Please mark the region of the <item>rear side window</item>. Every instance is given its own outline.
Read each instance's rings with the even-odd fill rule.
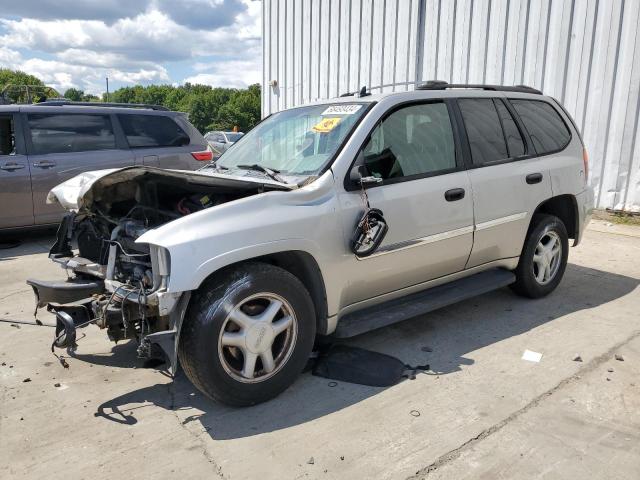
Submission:
[[[190,138],[178,124],[168,116],[124,114],[120,114],[118,117],[129,145],[132,148],[163,147],[176,147],[190,144]]]
[[[115,149],[116,145],[115,137],[109,116],[105,115],[70,114],[29,114],[28,119],[34,154],[62,153],[79,152],[96,150]]]
[[[511,114],[502,101],[503,100],[496,99],[495,104],[497,110],[501,121],[508,149],[509,157],[512,158],[520,156],[525,153],[525,146],[523,138]]]
[[[460,99],[458,102],[465,125],[473,163],[477,166],[509,158],[509,155],[499,116],[492,98],[479,98],[477,99]]]
[[[520,117],[529,135],[538,154],[543,154],[561,150],[569,144],[571,134],[566,125],[556,110],[547,102],[536,100],[532,100],[510,99],[511,103]]]

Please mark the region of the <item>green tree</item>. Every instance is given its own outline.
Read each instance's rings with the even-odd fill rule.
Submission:
[[[4,68],[0,68],[0,92],[7,100],[18,103],[24,103],[37,102],[49,98],[59,96],[58,92],[51,88],[46,86],[40,79],[34,76],[18,70],[12,70]]]
[[[85,96],[84,91],[74,88],[70,88],[65,91],[63,97],[72,101],[82,101],[84,96]]]

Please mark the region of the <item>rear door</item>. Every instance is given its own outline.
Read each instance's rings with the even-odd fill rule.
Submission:
[[[34,221],[31,187],[30,171],[25,149],[20,122],[20,116],[16,113],[0,113],[0,206],[0,228],[28,226],[32,225]]]
[[[191,129],[196,130],[180,115],[167,115],[156,113],[126,113],[118,114],[118,120],[129,146],[134,153],[136,164],[173,169],[193,170],[201,167],[205,164],[192,157],[191,152],[202,151],[206,149],[206,141],[198,134],[202,139],[201,144],[192,144]]]
[[[58,204],[46,204],[46,197],[51,188],[85,171],[125,167],[133,164],[133,154],[118,141],[113,126],[112,116],[107,113],[69,113],[58,110],[41,113],[34,108],[22,117],[28,128],[27,146],[33,193],[33,210],[36,224],[58,223],[65,212]],[[36,107],[44,110],[47,107]]]
[[[461,98],[457,102],[466,134],[470,177],[473,190],[475,225],[473,248],[467,264],[468,269],[495,260],[515,257],[520,254],[532,215],[538,205],[552,195],[550,173],[545,161],[538,158],[521,124],[515,119],[509,103],[500,98]]]

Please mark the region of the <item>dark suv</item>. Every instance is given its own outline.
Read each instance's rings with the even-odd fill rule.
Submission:
[[[83,172],[137,165],[143,165],[174,169],[195,170],[213,158],[207,142],[183,113],[169,111],[163,107],[146,105],[105,104],[52,101],[31,105],[0,105],[0,220],[0,229],[16,228],[58,223],[65,212],[58,204],[45,204],[47,194],[51,188]]]

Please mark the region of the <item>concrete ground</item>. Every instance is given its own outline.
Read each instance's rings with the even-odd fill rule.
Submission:
[[[232,409],[207,401],[181,374],[174,382],[161,370],[139,368],[133,344],[112,345],[97,327],[86,328],[75,358],[68,358],[69,369],[64,369],[50,351],[53,328],[33,325],[33,296],[23,281],[30,276],[57,278],[65,273],[45,257],[51,234],[31,234],[31,241],[0,254],[0,478],[96,479],[131,478],[247,478],[276,479],[302,478],[451,479],[539,478],[558,479],[593,478],[639,479],[640,469],[640,230],[595,222],[579,247],[571,250],[569,267],[560,288],[545,300],[525,300],[504,289],[356,339],[349,343],[394,355],[411,365],[429,363],[433,371],[387,389],[337,383],[304,373],[291,389],[271,402],[247,409]],[[526,349],[543,354],[539,364],[521,358]],[[51,324],[52,317],[42,311],[37,318]]]

